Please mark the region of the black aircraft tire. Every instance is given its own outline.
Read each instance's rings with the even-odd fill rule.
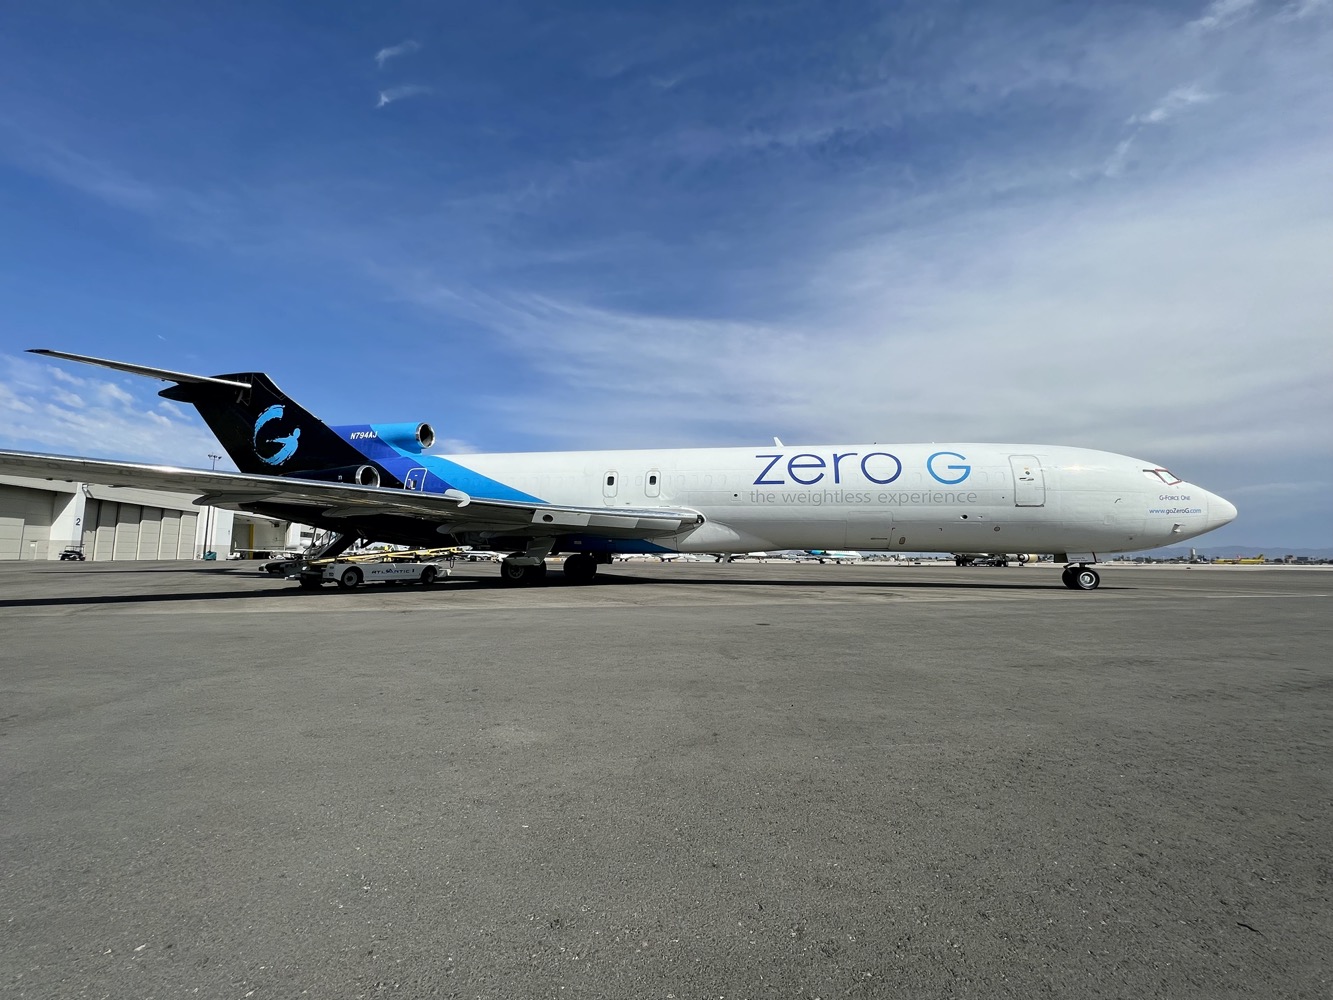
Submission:
[[[511,563],[507,560],[500,563],[500,577],[502,585],[509,586],[528,586],[535,582],[537,567]]]
[[[1100,583],[1100,574],[1095,570],[1084,566],[1071,575],[1073,589],[1084,591],[1096,590]]]
[[[593,556],[582,553],[576,553],[569,556],[564,562],[563,571],[566,582],[577,585],[582,585],[592,583],[597,573],[597,562]]]

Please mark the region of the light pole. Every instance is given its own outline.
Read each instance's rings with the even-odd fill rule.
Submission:
[[[206,510],[205,539],[205,550],[204,557],[206,560],[212,547],[211,542],[213,523],[214,507],[210,504]],[[216,471],[216,464],[223,456],[216,454],[210,453],[206,456],[212,461],[211,471]]]

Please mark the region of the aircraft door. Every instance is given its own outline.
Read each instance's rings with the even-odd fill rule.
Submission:
[[[610,500],[615,498],[617,494],[618,475],[615,470],[609,470],[604,473],[603,480],[603,494],[605,499]]]
[[[1043,469],[1038,458],[1030,455],[1011,455],[1010,460],[1014,481],[1014,498],[1015,506],[1024,507],[1042,507],[1047,502]]]
[[[404,488],[408,490],[417,491],[421,491],[425,489],[427,470],[421,467],[412,469],[408,472],[404,480]]]
[[[649,497],[659,497],[661,489],[661,472],[656,469],[652,469],[647,472],[645,479],[645,494]]]

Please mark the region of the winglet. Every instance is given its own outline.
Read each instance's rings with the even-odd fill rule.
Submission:
[[[251,388],[250,383],[227,379],[197,375],[102,359],[46,349],[29,349],[28,353],[36,354],[79,362],[178,383],[198,383],[243,389]]]

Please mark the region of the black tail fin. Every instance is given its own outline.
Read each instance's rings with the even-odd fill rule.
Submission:
[[[162,397],[191,404],[196,408],[241,472],[276,475],[311,475],[315,478],[350,479],[347,474],[371,464],[356,448],[284,394],[264,373],[241,373],[218,376],[203,376],[46,349],[33,349],[29,352],[131,373],[176,383],[158,394]],[[376,464],[386,481],[398,482]]]
[[[367,461],[364,455],[280,390],[266,374],[254,372],[215,376],[209,382],[181,382],[159,392],[160,397],[193,404],[241,472],[276,475],[296,475],[364,465]]]

